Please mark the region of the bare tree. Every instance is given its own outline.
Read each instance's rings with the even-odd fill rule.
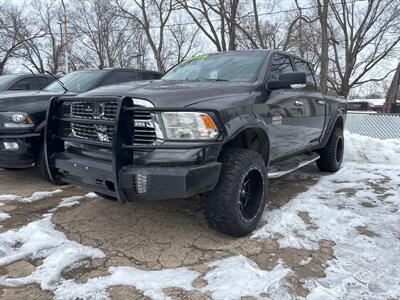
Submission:
[[[45,70],[49,70],[53,74],[57,74],[60,70],[62,51],[62,46],[61,33],[58,29],[59,19],[58,12],[61,8],[54,1],[48,0],[34,0],[30,8],[32,11],[34,16],[31,20],[37,28],[41,28],[44,32],[43,37],[27,41],[22,46],[22,48],[18,56],[27,61],[40,73],[44,73]]]
[[[120,15],[132,20],[135,24],[139,24],[145,33],[147,40],[153,53],[153,56],[156,62],[157,68],[160,71],[166,71],[165,62],[163,58],[164,44],[167,23],[172,13],[177,8],[173,0],[134,0],[130,1],[116,0],[116,4],[120,11]],[[127,4],[127,3],[131,4],[132,8],[131,10]]]
[[[226,19],[224,7],[224,0],[215,0],[214,2],[203,0],[178,0],[178,2],[191,18],[192,20],[209,41],[211,41],[218,51],[226,51],[227,47],[225,38],[226,32]],[[230,44],[234,44],[234,41],[230,41],[229,45]],[[231,38],[234,40],[234,37]]]
[[[330,21],[330,32],[333,50],[333,56],[331,60],[333,67],[333,74],[328,79],[333,88],[341,95],[347,97],[351,88],[370,82],[383,81],[392,71],[392,70],[378,77],[372,76],[371,72],[381,62],[395,53],[396,47],[400,41],[400,35],[398,34],[400,26],[400,8],[398,0],[372,0],[360,2],[356,0],[336,2],[330,0],[330,8],[334,16]]]
[[[71,25],[75,36],[75,40],[79,40],[80,43],[75,42],[75,47],[83,46],[84,49],[76,49],[75,51],[87,54],[82,61],[83,64],[95,65],[99,65],[111,67],[118,66],[121,61],[119,58],[124,55],[125,48],[133,36],[132,23],[131,21],[117,16],[117,8],[107,0],[73,0],[72,3],[74,9],[70,14]]]
[[[36,30],[29,27],[23,14],[22,10],[15,6],[9,5],[3,5],[0,9],[0,75],[3,74],[5,66],[10,59],[17,56],[17,52],[20,50],[23,44],[33,40],[43,35],[43,33],[41,29]]]

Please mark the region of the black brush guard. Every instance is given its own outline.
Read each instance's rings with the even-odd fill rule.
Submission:
[[[51,100],[47,113],[47,123],[45,131],[45,156],[49,177],[54,182],[65,182],[86,187],[93,190],[116,198],[123,203],[132,199],[139,200],[149,200],[186,197],[212,190],[218,182],[221,166],[220,162],[206,162],[206,150],[213,146],[222,147],[226,133],[218,113],[212,110],[181,109],[142,107],[135,107],[131,97],[92,97],[88,98],[74,97],[56,97]],[[135,111],[147,111],[151,112],[170,111],[195,111],[212,113],[217,119],[217,125],[222,134],[219,140],[213,142],[195,141],[170,144],[134,144],[133,124]],[[202,157],[201,165],[167,167],[157,166],[150,167],[134,164],[134,150],[149,151],[157,149],[201,149]],[[58,106],[64,100],[71,101],[93,100],[104,101],[116,101],[118,105],[115,120],[69,118],[60,117]],[[86,124],[92,124],[113,126],[113,134],[112,143],[72,137],[60,136],[59,126],[63,122],[74,122]],[[83,157],[65,152],[64,142],[69,142],[111,149],[112,157],[111,163]],[[105,183],[98,186],[87,178],[94,174]],[[143,188],[145,193],[140,193]]]

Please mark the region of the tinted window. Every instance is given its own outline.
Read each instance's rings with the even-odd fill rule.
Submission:
[[[158,79],[162,76],[161,75],[157,73],[145,72],[138,71],[137,74],[137,80],[145,80]]]
[[[289,57],[285,55],[277,54],[275,54],[272,60],[272,63],[270,72],[268,80],[278,80],[280,74],[293,72],[293,68]]]
[[[294,58],[295,65],[298,72],[305,72],[307,77],[307,81],[315,86],[316,86],[316,84],[314,76],[312,70],[308,64],[307,63],[296,58]]]
[[[105,74],[105,72],[101,70],[94,70],[90,71],[78,71],[70,73],[60,78],[60,79],[68,90],[72,92],[83,92],[88,91],[98,86],[99,81]],[[60,84],[56,81],[53,82],[44,89],[47,90],[60,92],[64,92],[64,90]]]
[[[28,83],[29,90],[41,90],[43,88],[43,84],[42,83],[41,78],[37,77],[32,77],[27,79]]]
[[[28,78],[23,79],[19,80],[10,87],[9,90],[29,90],[30,88],[30,82]]]
[[[126,82],[134,81],[136,78],[135,79],[135,75],[133,72],[125,71],[115,71],[106,77],[107,78],[103,81],[102,85],[108,85],[121,83]]]
[[[211,80],[234,81],[241,81],[248,82],[256,80],[259,70],[263,63],[265,57],[265,53],[226,53],[222,55],[202,55],[183,62],[176,66],[162,77],[163,80]]]

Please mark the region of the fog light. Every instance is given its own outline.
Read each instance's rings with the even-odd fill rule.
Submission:
[[[19,148],[19,146],[17,142],[3,142],[4,148],[7,150],[18,150]]]
[[[143,194],[147,192],[147,177],[146,175],[138,174],[136,176],[136,183],[137,193],[139,194]]]

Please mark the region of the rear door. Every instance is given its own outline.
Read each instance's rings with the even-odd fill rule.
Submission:
[[[272,90],[268,89],[268,83],[267,85],[266,102],[267,108],[265,116],[266,121],[269,125],[269,129],[271,148],[271,155],[273,160],[302,150],[304,129],[302,129],[304,113],[304,105],[299,105],[298,90],[290,89],[286,89]],[[285,73],[294,72],[294,68],[289,56],[279,53],[274,53],[272,59],[269,73],[267,77],[267,82],[271,81],[278,80],[280,74]]]
[[[325,119],[325,103],[323,94],[319,90],[316,78],[309,64],[306,62],[298,58],[292,58],[297,72],[305,72],[307,76],[307,85],[305,89],[299,89],[298,93],[303,102],[304,117],[303,122],[304,129],[303,135],[304,147],[306,148],[315,144],[318,144],[324,127]]]

